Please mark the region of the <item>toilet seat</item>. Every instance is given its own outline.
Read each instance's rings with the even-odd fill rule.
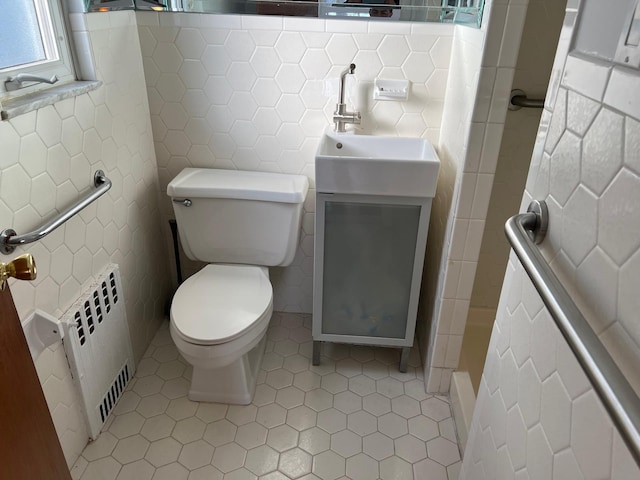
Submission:
[[[265,316],[270,317],[272,308],[272,288],[266,268],[252,265],[231,265],[209,264],[185,281],[178,289],[173,299],[171,309],[171,321],[174,331],[186,342],[196,345],[216,345],[229,342],[241,336],[263,320]]]

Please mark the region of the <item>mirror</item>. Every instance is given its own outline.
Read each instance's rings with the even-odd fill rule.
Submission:
[[[232,14],[249,14],[315,17],[325,19],[343,18],[352,20],[356,19],[367,20],[453,23],[479,27],[484,4],[484,0],[313,0],[86,0],[86,11],[105,11],[129,9],[178,12]]]

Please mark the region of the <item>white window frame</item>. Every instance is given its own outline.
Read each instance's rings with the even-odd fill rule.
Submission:
[[[50,78],[55,75],[58,79],[57,85],[76,79],[71,51],[70,38],[66,27],[65,16],[60,0],[33,0],[36,11],[42,40],[44,47],[46,59],[26,64],[0,69],[0,98],[9,98],[52,87],[52,85],[45,83],[28,83],[22,88],[11,91],[7,91],[5,83],[9,78],[21,73],[25,73],[40,76],[46,78]]]

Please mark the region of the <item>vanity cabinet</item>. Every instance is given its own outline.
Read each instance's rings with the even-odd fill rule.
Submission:
[[[317,365],[320,360],[320,346],[322,341],[402,348],[400,371],[406,371],[409,352],[413,342],[432,198],[343,194],[318,192],[316,198],[313,327],[313,363]]]
[[[319,365],[321,342],[332,342],[402,348],[400,371],[406,372],[410,349],[413,344],[421,281],[432,200],[435,195],[440,162],[433,146],[425,139],[350,134],[327,130],[321,140],[315,157],[316,193],[313,318],[312,323],[313,347],[313,365]]]

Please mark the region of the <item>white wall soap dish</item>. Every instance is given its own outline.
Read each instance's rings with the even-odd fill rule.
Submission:
[[[31,313],[27,319],[21,322],[32,358],[34,362],[45,349],[64,338],[64,332],[61,327],[60,320],[41,310],[37,309]]]
[[[409,86],[410,84],[408,80],[393,80],[375,79],[374,84],[374,91],[373,96],[374,100],[385,100],[389,101],[393,100],[398,101],[403,101],[408,100],[409,94]]]

